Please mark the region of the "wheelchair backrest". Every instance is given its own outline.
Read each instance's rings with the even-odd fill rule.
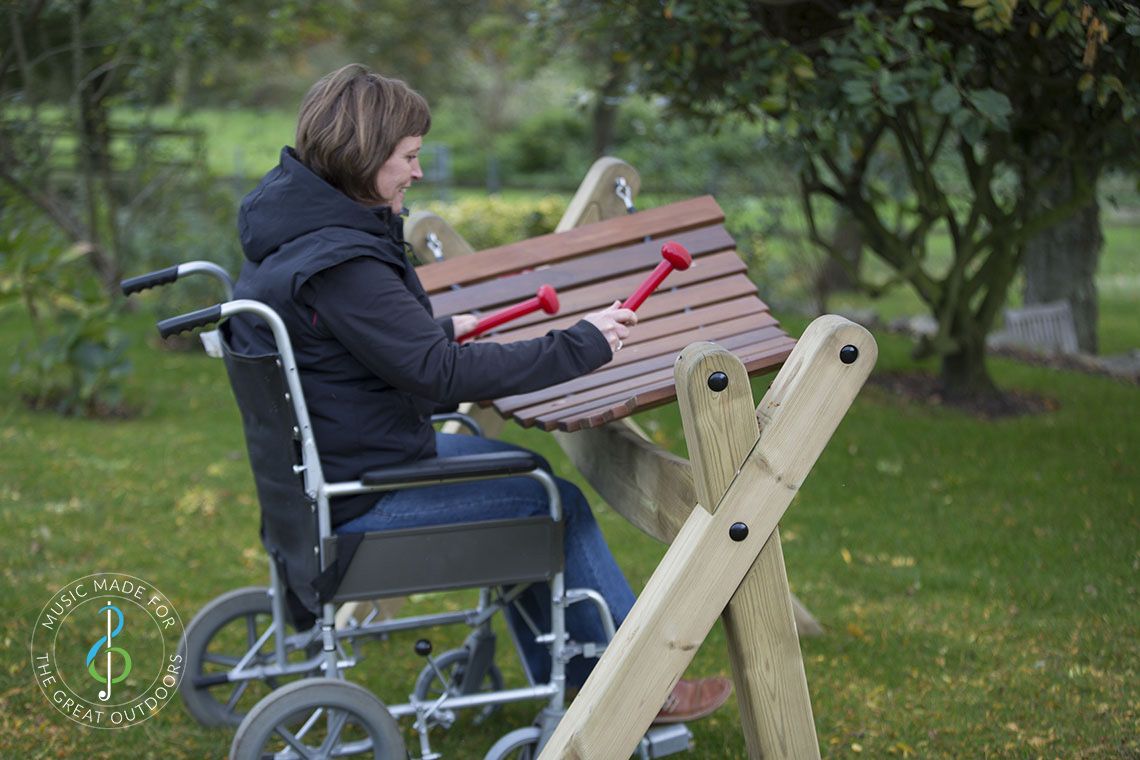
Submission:
[[[251,356],[235,353],[223,339],[224,359],[229,379],[241,416],[250,464],[254,477],[260,505],[262,541],[273,560],[285,586],[296,595],[304,607],[314,610],[320,607],[313,584],[321,575],[320,560],[314,549],[318,546],[319,531],[315,496],[307,493],[302,472],[305,465],[301,450],[297,418],[278,353]]]

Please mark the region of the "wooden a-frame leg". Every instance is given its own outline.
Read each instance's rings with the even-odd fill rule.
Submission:
[[[878,351],[868,331],[839,317],[821,317],[808,328],[762,401],[759,412],[766,421],[764,432],[747,451],[729,484],[722,475],[704,480],[728,485],[721,498],[709,505],[697,503],[632,610],[543,751],[540,758],[628,758],[719,615],[728,607],[772,534],[787,507],[869,374]],[[727,389],[712,389],[721,384],[702,374],[708,356],[720,356],[720,350],[700,343],[683,352],[675,371],[679,397],[691,416],[716,415],[720,406],[734,406]],[[795,721],[797,737],[813,719],[793,697],[781,704],[781,691],[765,687],[768,677],[761,672],[754,698],[758,711],[776,711],[778,721]],[[734,448],[713,435],[704,440],[690,443],[690,451],[701,450],[702,461],[730,461]],[[734,670],[778,663],[783,671],[795,669],[775,661],[786,654],[769,651],[734,655]],[[734,648],[750,649],[765,637],[755,625],[734,639]],[[750,753],[778,751],[748,743]],[[764,739],[764,729],[757,727],[757,745]]]
[[[779,528],[774,530],[722,614],[742,726],[750,758],[819,758],[819,753],[810,700],[779,536]],[[686,378],[696,385],[679,394],[685,437],[692,460],[696,503],[718,504],[760,435],[746,368],[730,354],[708,342],[687,348],[685,360],[693,365]]]
[[[615,192],[616,181],[620,178],[625,181],[632,199],[640,189],[640,176],[634,167],[618,158],[608,156],[597,159],[591,166],[568,205],[555,230],[561,232],[587,224],[624,215],[628,212],[623,202]]]
[[[417,211],[410,215],[404,226],[405,241],[412,247],[420,261],[426,263],[435,260],[437,256],[433,243],[439,246],[439,255],[446,259],[473,253],[474,249],[465,239],[444,220],[433,212]]]

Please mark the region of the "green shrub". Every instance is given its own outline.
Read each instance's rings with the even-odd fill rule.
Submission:
[[[9,370],[19,397],[34,409],[50,409],[64,415],[101,416],[123,414],[122,384],[132,369],[126,355],[126,340],[116,326],[117,312],[84,260],[90,251],[81,245],[67,247],[40,217],[8,198],[0,208],[4,221],[4,232],[0,236],[0,311],[14,311],[22,308],[31,323],[31,337],[21,341]]]
[[[194,260],[204,260],[219,265],[236,278],[243,260],[238,235],[236,218],[242,190],[227,181],[182,181],[156,206],[153,213],[145,217],[140,216],[127,235],[128,277]],[[152,305],[157,314],[165,317],[204,307],[224,300],[223,290],[213,278],[193,277],[180,280],[173,285],[147,292],[140,302]],[[177,340],[167,345],[181,345]],[[196,347],[197,340],[187,342]]]
[[[590,160],[590,135],[588,118],[584,114],[565,108],[551,108],[536,113],[525,120],[503,140],[500,152],[512,177],[518,179],[538,175],[554,175],[569,183],[579,180],[583,165],[588,167]]]
[[[513,242],[552,232],[563,214],[568,200],[557,196],[547,196],[536,198],[509,198],[498,195],[483,197],[469,197],[450,202],[434,202],[425,204],[425,209],[435,212],[452,226],[477,250]]]

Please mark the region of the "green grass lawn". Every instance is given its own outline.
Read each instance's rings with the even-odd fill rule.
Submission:
[[[1140,389],[1107,379],[998,361],[991,364],[999,385],[1044,394],[1056,403],[1050,414],[984,423],[945,408],[910,404],[871,385],[864,389],[781,523],[791,588],[827,628],[827,635],[802,642],[820,744],[827,757],[1138,757],[1140,715],[1140,509]],[[148,316],[139,313],[128,321],[136,368],[129,395],[141,412],[135,420],[66,420],[25,411],[7,391],[0,417],[0,524],[4,553],[0,641],[0,754],[4,757],[222,757],[233,734],[198,727],[177,701],[139,728],[116,732],[80,728],[52,710],[34,683],[28,656],[31,629],[42,606],[62,584],[92,572],[117,571],[149,580],[175,602],[184,622],[216,594],[265,579],[265,563],[258,544],[256,508],[239,426],[220,363],[200,355],[157,350]],[[404,700],[421,663],[412,652],[413,634],[362,645],[363,662],[351,675],[388,700]],[[644,585],[664,551],[591,495],[607,537],[636,589]],[[506,707],[485,725],[459,727],[436,743],[448,758],[480,758],[497,736],[531,721],[535,707],[529,704]],[[694,725],[697,758],[744,757],[744,746],[733,705]],[[639,419],[660,443],[683,454],[676,407],[669,405]],[[728,673],[723,634],[718,624],[697,655],[690,674]],[[882,334],[878,372],[913,369],[904,340]],[[545,434],[509,427],[506,436],[550,455],[564,475],[573,476]],[[458,605],[466,596],[448,595],[415,600],[414,611]],[[23,326],[10,317],[0,324],[0,342],[14,346]],[[460,631],[432,633],[438,652],[460,641]],[[519,677],[512,655],[502,657],[508,679]],[[754,391],[758,400],[768,380],[757,379]],[[805,324],[794,320],[786,325],[797,335]]]

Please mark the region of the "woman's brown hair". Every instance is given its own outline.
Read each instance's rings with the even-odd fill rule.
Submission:
[[[431,125],[430,111],[425,99],[402,81],[384,77],[359,64],[349,64],[323,77],[311,87],[301,104],[295,136],[295,149],[301,162],[325,180],[355,200],[368,205],[378,205],[386,200],[378,196],[375,181],[379,168],[390,158],[401,138],[426,135]]]

